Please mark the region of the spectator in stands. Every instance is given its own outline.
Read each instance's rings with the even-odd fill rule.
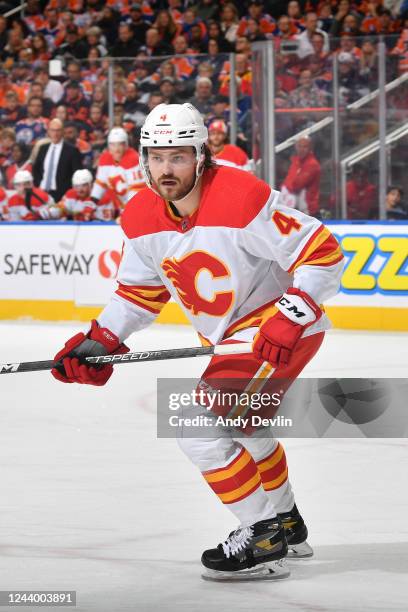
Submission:
[[[114,57],[135,57],[139,49],[139,45],[138,41],[136,41],[131,25],[127,23],[123,23],[119,26],[118,35],[118,39],[116,43],[110,48],[110,55]]]
[[[7,43],[4,48],[1,54],[1,61],[7,62],[11,65],[19,60],[19,54],[24,48],[24,38],[22,33],[20,29],[15,28],[8,31]]]
[[[291,0],[287,6],[287,14],[291,22],[294,33],[297,33],[304,30],[304,24],[299,0]]]
[[[239,16],[238,11],[235,5],[231,2],[228,2],[223,5],[220,18],[220,26],[225,38],[229,43],[234,44],[236,40],[238,32],[239,22]]]
[[[318,27],[329,34],[333,24],[334,18],[332,12],[332,8],[330,3],[331,2],[327,1],[320,5],[318,23]]]
[[[181,27],[176,24],[173,19],[171,15],[167,10],[163,9],[158,12],[156,19],[153,25],[157,30],[160,36],[160,40],[170,45],[175,37],[177,33],[181,31]]]
[[[76,148],[79,152],[81,157],[81,166],[85,168],[91,168],[92,166],[93,157],[91,145],[89,141],[84,139],[80,137],[78,124],[72,121],[69,121],[64,124],[64,141],[70,144]]]
[[[88,117],[90,103],[85,97],[81,89],[80,83],[77,81],[68,81],[65,85],[65,93],[61,103],[66,106],[69,120],[86,121]]]
[[[146,32],[152,26],[144,19],[141,4],[135,3],[131,5],[128,18],[127,17],[126,22],[130,24],[134,33],[134,38],[139,47],[144,45],[146,41]]]
[[[30,159],[30,148],[23,143],[15,143],[11,150],[11,157],[10,162],[5,171],[5,184],[8,189],[12,190],[14,186],[13,180],[16,173],[21,170],[25,170],[32,171],[32,165]]]
[[[215,18],[218,12],[218,8],[217,3],[215,3],[211,0],[199,0],[195,7],[196,11],[196,17],[205,22]]]
[[[113,9],[112,7],[105,5],[102,10],[99,17],[96,21],[96,25],[101,28],[103,34],[106,39],[108,47],[112,46],[117,40],[118,29],[121,17],[119,12]]]
[[[0,137],[0,165],[2,169],[6,168],[9,164],[11,159],[11,155],[12,149],[16,141],[16,137],[14,129],[10,128],[5,128],[1,130]]]
[[[328,100],[328,95],[323,89],[319,89],[314,82],[310,69],[304,69],[300,71],[299,82],[299,86],[294,90],[289,93],[289,97],[290,103],[293,108],[318,108],[327,106]]]
[[[2,52],[7,43],[8,36],[7,25],[7,19],[2,15],[0,15],[0,58],[2,54]]]
[[[30,86],[27,96],[29,100],[32,97],[37,97],[41,98],[43,106],[42,115],[47,118],[49,118],[53,112],[55,107],[52,101],[48,98],[44,97],[44,89],[43,84],[37,81],[33,81]],[[22,111],[22,115],[25,116],[26,112]]]
[[[219,94],[214,97],[212,108],[212,111],[207,120],[208,124],[209,124],[216,120],[220,120],[224,122],[228,125],[230,117],[229,106],[229,97]]]
[[[276,29],[276,24],[274,19],[268,14],[264,12],[264,2],[261,0],[251,0],[248,4],[248,13],[242,17],[239,23],[237,34],[239,36],[245,36],[249,37],[253,28],[253,22],[250,27],[250,21],[257,23],[259,27],[259,35],[263,35],[270,38],[270,36]]]
[[[164,103],[169,104],[180,103],[178,96],[177,98],[175,80],[171,77],[166,77],[161,80],[159,88],[161,96],[162,96]]]
[[[388,220],[408,220],[408,212],[407,208],[403,205],[402,201],[403,193],[401,188],[395,186],[391,186],[387,189],[386,204],[386,214]]]
[[[146,44],[139,49],[149,57],[154,56],[158,56],[171,55],[173,51],[171,45],[165,42],[160,40],[160,35],[157,29],[153,28],[149,28],[146,33]]]
[[[85,59],[87,55],[87,46],[85,42],[80,38],[77,26],[73,24],[67,26],[65,34],[64,41],[56,50],[54,53],[54,57],[60,57],[69,56],[73,57],[77,59]]]
[[[55,204],[55,202],[51,195],[42,189],[34,186],[32,174],[27,170],[19,170],[14,176],[13,185],[16,192],[9,197],[8,205],[9,221],[31,221],[48,220],[52,218],[52,209]]]
[[[147,100],[147,105],[149,112],[155,108],[157,106],[162,103],[164,103],[164,100],[162,94],[158,91],[152,91],[149,95],[148,99]]]
[[[93,91],[91,99],[91,104],[97,103],[102,107],[104,115],[108,115],[108,95],[107,88],[105,84],[97,84],[93,86]]]
[[[17,94],[13,90],[6,93],[4,106],[0,108],[0,121],[2,126],[7,127],[13,127],[21,117],[22,111],[22,107],[19,103]]]
[[[296,153],[292,158],[291,163],[286,177],[283,182],[281,190],[282,203],[289,207],[294,208],[311,215],[317,215],[319,211],[320,185],[321,167],[319,162],[313,153],[311,140],[307,137],[301,137],[295,145]]]
[[[226,39],[221,27],[220,23],[214,20],[210,20],[207,25],[208,35],[209,40],[213,39],[217,41],[219,48],[222,53],[232,51],[234,47],[234,44],[230,42]]]
[[[211,114],[212,106],[214,102],[213,93],[213,87],[212,83],[210,79],[206,77],[201,77],[197,79],[194,97],[190,101],[192,105],[196,107],[199,111],[199,112],[205,116]]]
[[[407,22],[394,48],[392,49],[391,54],[393,56],[398,56],[398,68],[400,74],[408,72],[408,22]]]
[[[44,89],[44,96],[52,100],[53,104],[58,104],[62,98],[64,94],[64,89],[60,82],[54,79],[50,79],[49,75],[48,68],[44,66],[45,67],[39,67],[34,70],[34,74],[35,80],[39,82],[43,85]]]
[[[73,146],[65,142],[63,138],[63,123],[58,119],[54,119],[49,123],[48,134],[50,142],[40,146],[33,167],[34,183],[52,196],[58,202],[70,186],[72,174],[81,167],[81,159],[79,151]]]
[[[361,55],[358,61],[358,70],[361,83],[369,89],[372,90],[378,88],[378,60],[377,47],[373,40],[368,38],[363,41],[361,48]]]
[[[89,113],[89,117],[87,121],[88,131],[88,137],[92,143],[94,139],[93,136],[93,132],[97,130],[102,131],[104,134],[107,130],[108,126],[108,118],[103,112],[103,108],[100,104],[94,103],[90,106]]]
[[[309,55],[314,53],[314,51],[311,40],[313,35],[317,32],[321,33],[324,39],[324,43],[323,52],[329,52],[329,38],[327,33],[317,27],[318,18],[316,12],[307,12],[305,20],[305,31],[298,35],[297,38],[299,44],[297,53],[299,58],[302,59]]]
[[[36,66],[42,62],[45,62],[49,60],[52,54],[49,52],[47,40],[43,34],[37,31],[31,39],[30,47],[32,50],[32,58]]]
[[[369,173],[368,168],[365,164],[355,165],[352,177],[346,184],[347,204],[347,219],[370,219],[376,217],[378,208],[377,195],[377,190],[375,185],[369,181]]]
[[[369,92],[360,79],[357,64],[351,53],[341,52],[338,57],[339,67],[339,90],[340,102],[343,106],[353,102],[363,95]]]
[[[226,123],[221,120],[215,120],[210,123],[208,130],[209,136],[208,141],[209,147],[213,157],[221,164],[228,165],[240,168],[240,169],[250,171],[250,166],[248,157],[244,151],[239,147],[228,143],[228,129]]]
[[[0,68],[0,107],[4,107],[6,94],[10,91],[14,91],[18,97],[19,104],[25,104],[25,96],[23,88],[16,85],[10,81],[10,77],[9,72]]]
[[[15,129],[17,142],[21,142],[27,145],[33,145],[37,140],[46,136],[47,132],[48,120],[43,115],[43,101],[41,97],[33,96],[29,100],[27,106],[27,115],[25,118],[18,121]]]
[[[128,82],[126,86],[126,97],[124,101],[124,110],[127,116],[137,125],[142,125],[144,119],[148,113],[148,110],[146,105],[140,101],[140,93],[138,89],[137,83],[133,82]]]
[[[334,18],[330,31],[330,35],[334,38],[338,38],[345,32],[349,31],[348,29],[350,26],[345,23],[346,18],[351,15],[356,19],[359,15],[352,10],[352,6],[350,0],[341,0],[338,4],[337,11]]]
[[[109,53],[106,47],[103,43],[101,39],[102,35],[102,30],[97,26],[93,26],[87,31],[86,36],[87,53],[87,57],[89,57],[89,53],[91,49],[96,49],[98,52],[100,57],[104,57]]]

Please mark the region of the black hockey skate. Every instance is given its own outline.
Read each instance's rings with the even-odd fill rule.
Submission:
[[[206,580],[233,581],[244,581],[260,579],[280,579],[288,577],[290,573],[284,561],[288,549],[284,529],[281,521],[277,516],[268,520],[260,521],[248,527],[241,527],[230,534],[227,540],[214,549],[206,550],[203,554],[201,560],[207,571],[201,576]]]
[[[291,511],[284,513],[279,513],[279,517],[283,523],[288,546],[288,552],[287,556],[289,559],[298,558],[308,558],[313,556],[313,550],[307,542],[308,530],[301,515],[300,514],[295,503]]]

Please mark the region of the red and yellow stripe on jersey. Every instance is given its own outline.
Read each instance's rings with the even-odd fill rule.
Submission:
[[[310,238],[304,246],[296,260],[292,264],[288,270],[289,273],[293,273],[299,266],[304,265],[329,266],[333,265],[339,262],[343,259],[343,255],[339,243],[325,226],[321,225],[317,230]]]
[[[231,504],[242,500],[254,492],[261,484],[261,478],[255,462],[249,452],[243,448],[236,458],[225,467],[209,471],[203,472],[203,476],[209,485],[224,504]]]
[[[275,490],[288,480],[288,471],[286,457],[284,450],[279,442],[274,451],[267,457],[257,462],[257,468],[261,478],[263,487],[267,491]]]
[[[130,286],[119,283],[118,289],[116,290],[116,294],[130,302],[156,315],[158,315],[170,298],[170,294],[164,285],[156,286]]]

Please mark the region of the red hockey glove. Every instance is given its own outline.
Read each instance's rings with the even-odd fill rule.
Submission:
[[[256,358],[271,363],[275,368],[287,366],[299,340],[303,333],[305,328],[317,321],[323,313],[320,308],[307,293],[295,288],[289,288],[275,304],[279,311],[262,325],[254,339],[253,346],[253,353]]]
[[[118,338],[108,328],[101,328],[96,320],[92,320],[91,329],[87,334],[79,333],[67,341],[63,349],[56,354],[54,361],[59,364],[51,371],[52,375],[58,380],[65,383],[72,383],[87,384],[101,386],[106,384],[113,372],[113,368],[112,364],[89,366],[82,361],[85,357],[92,356],[102,356],[108,354],[123,354],[129,352],[129,348],[125,344],[121,344]]]

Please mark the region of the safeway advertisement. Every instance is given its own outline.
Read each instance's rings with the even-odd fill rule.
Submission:
[[[22,225],[0,224],[0,299],[27,300],[73,300],[79,305],[104,305],[115,287],[115,279],[120,261],[122,240],[120,228],[116,225],[92,225],[88,226],[71,224],[30,224]]]

